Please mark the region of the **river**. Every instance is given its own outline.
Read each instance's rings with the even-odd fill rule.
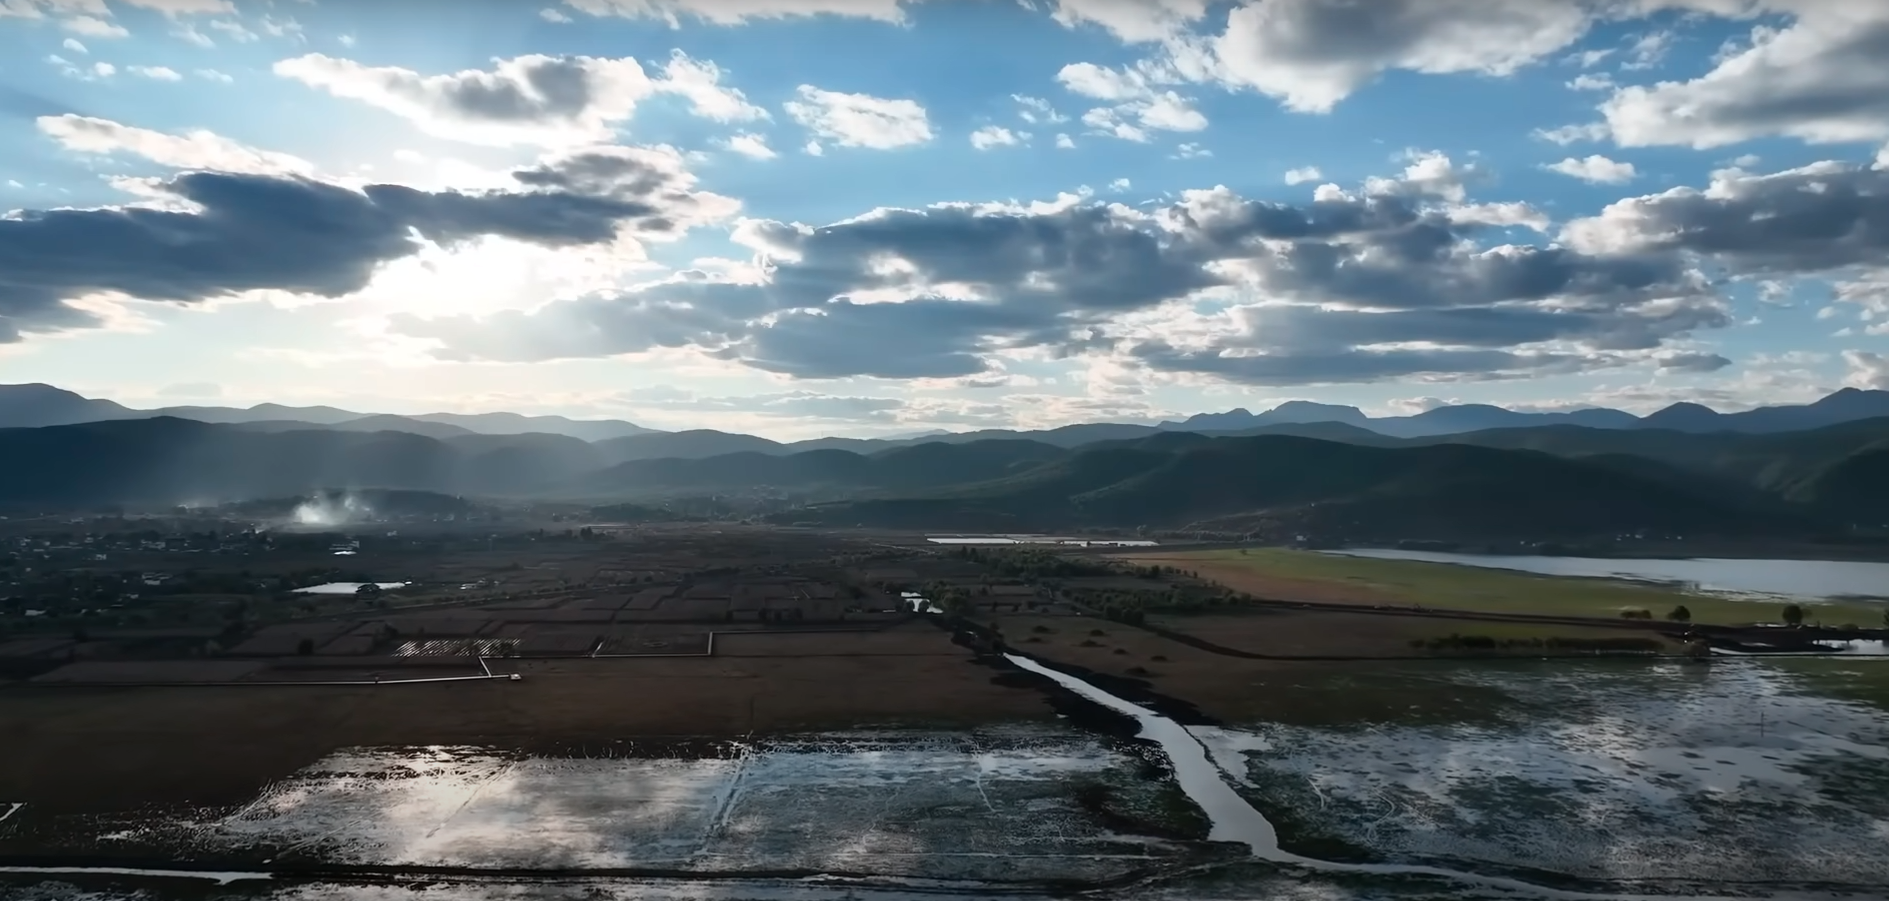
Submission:
[[[1809,600],[1852,598],[1889,599],[1889,563],[1840,561],[1706,558],[1672,559],[1621,559],[1544,556],[1467,554],[1387,549],[1349,549],[1325,553],[1347,556],[1453,564],[1513,570],[1556,576],[1608,578],[1685,584],[1700,591],[1736,596],[1756,596],[1764,599],[1789,598]]]

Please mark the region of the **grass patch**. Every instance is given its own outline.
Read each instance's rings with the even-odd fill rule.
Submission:
[[[1314,552],[1264,548],[1162,554],[1164,560],[1255,596],[1292,600],[1291,583],[1324,583],[1338,597],[1348,588],[1356,591],[1358,604],[1389,603],[1471,611],[1618,618],[1623,610],[1647,610],[1660,619],[1677,605],[1687,606],[1695,622],[1732,625],[1778,620],[1784,603],[1746,602],[1684,592],[1674,588],[1603,579],[1546,576],[1465,565],[1349,557]],[[1877,609],[1838,603],[1802,603],[1807,619],[1831,624],[1876,622],[1881,618]]]

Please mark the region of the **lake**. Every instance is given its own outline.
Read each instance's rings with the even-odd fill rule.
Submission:
[[[1033,545],[1053,545],[1091,547],[1154,547],[1159,545],[1153,540],[1130,539],[1088,539],[1068,537],[1037,535],[1014,535],[970,535],[928,536],[927,541],[934,544],[966,546]]]
[[[362,586],[371,583],[355,582],[332,582],[296,589],[295,593],[334,595],[351,595],[356,593]],[[380,582],[375,583],[381,590],[390,590],[405,587],[410,583],[402,582]]]
[[[1347,556],[1454,564],[1522,571],[1555,576],[1594,577],[1684,584],[1699,591],[1731,595],[1752,595],[1771,598],[1827,599],[1848,598],[1889,598],[1889,563],[1842,561],[1703,558],[1683,559],[1613,559],[1547,556],[1462,554],[1388,549],[1352,549],[1325,553]]]

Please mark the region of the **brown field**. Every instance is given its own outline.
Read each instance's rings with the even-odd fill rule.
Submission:
[[[523,680],[387,686],[11,687],[0,694],[0,799],[37,805],[48,813],[120,810],[142,804],[226,804],[244,801],[265,784],[342,747],[465,743],[527,749],[670,736],[723,737],[879,726],[965,727],[993,721],[1048,718],[1052,713],[1040,692],[993,684],[999,672],[981,664],[930,623],[914,622],[880,635],[823,634],[741,637],[754,656],[493,661],[494,669],[519,672]],[[762,644],[785,641],[773,655]]]
[[[1471,716],[1491,708],[1501,699],[1491,693],[1453,685],[1442,691],[1422,675],[1427,660],[1328,662],[1247,659],[1209,652],[1141,630],[1104,621],[1018,616],[999,621],[1009,643],[1024,653],[1110,675],[1145,680],[1153,691],[1190,703],[1204,714],[1227,722],[1343,723],[1363,719],[1436,715],[1454,717]],[[1373,682],[1372,691],[1345,691],[1346,682]],[[1055,630],[1046,635],[1035,635],[1035,625]],[[1043,638],[1039,644],[1024,641],[1031,636]]]
[[[1173,566],[1185,571],[1197,572],[1201,578],[1256,597],[1296,600],[1317,603],[1346,603],[1364,605],[1408,605],[1407,601],[1363,581],[1349,582],[1301,578],[1269,573],[1241,561],[1218,561],[1193,555],[1136,554],[1119,557],[1137,565]]]

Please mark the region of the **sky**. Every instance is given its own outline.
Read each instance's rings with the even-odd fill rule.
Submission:
[[[1889,388],[1889,4],[1805,0],[550,0],[0,0],[0,383],[42,382],[140,407],[278,402],[396,413],[508,410],[797,438],[1163,419],[1304,398],[1388,415],[1471,401],[1535,410],[1604,405],[1644,413],[1684,400],[1728,410],[1810,400],[1843,386]]]

